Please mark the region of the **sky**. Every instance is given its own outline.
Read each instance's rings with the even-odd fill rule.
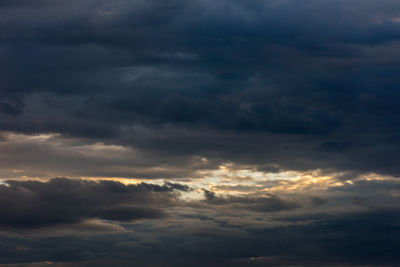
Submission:
[[[0,266],[392,266],[400,265],[400,158],[400,2],[395,0],[190,0],[35,0],[0,0]]]

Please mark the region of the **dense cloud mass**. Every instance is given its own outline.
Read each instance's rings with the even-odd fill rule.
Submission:
[[[398,105],[398,40],[400,33],[398,18],[399,4],[395,1],[365,1],[361,4],[351,1],[334,0],[330,1],[220,1],[213,3],[206,1],[114,1],[89,0],[81,1],[6,1],[1,4],[0,51],[3,59],[0,67],[1,83],[1,130],[28,134],[55,133],[78,138],[88,138],[87,142],[102,141],[132,147],[151,153],[150,161],[165,153],[180,160],[195,156],[205,156],[216,165],[228,161],[259,166],[273,164],[282,169],[304,169],[327,168],[363,172],[370,171],[397,175],[399,163],[394,156],[398,149],[399,112]],[[182,168],[177,162],[175,168]],[[147,164],[160,164],[156,161]]]
[[[94,265],[104,261],[112,265],[130,266],[133,260],[140,265],[238,265],[336,265],[378,264],[399,265],[399,220],[400,128],[400,2],[393,0],[271,0],[267,1],[151,0],[0,0],[0,264],[44,264],[48,261],[61,266]]]
[[[149,184],[125,185],[117,182],[107,181],[98,182],[81,180],[71,180],[58,178],[45,183],[34,181],[19,181],[11,180],[0,186],[0,204],[1,208],[0,227],[27,228],[42,227],[48,225],[67,223],[76,223],[95,218],[107,220],[128,221],[145,218],[157,218],[167,216],[160,206],[174,203],[174,197],[171,193],[173,189],[188,190],[187,187],[176,184],[168,184],[161,186]],[[154,203],[158,204],[156,208],[152,207]]]
[[[30,266],[52,264],[59,266],[97,266],[104,263],[120,266],[129,266],[133,263],[146,266],[186,266],[190,264],[196,266],[263,266],[322,265],[326,266],[371,264],[393,266],[397,265],[400,245],[399,230],[400,181],[396,180],[369,180],[361,179],[345,185],[332,186],[327,190],[317,190],[313,184],[304,190],[291,191],[291,185],[281,189],[279,184],[263,187],[261,191],[239,197],[231,194],[223,196],[204,189],[200,190],[205,196],[197,200],[184,200],[181,195],[195,190],[181,184],[168,184],[160,185],[150,184],[124,185],[118,182],[73,180],[57,178],[47,182],[11,180],[1,187],[1,223],[0,263],[10,263],[26,262]],[[276,189],[275,194],[261,192]]]

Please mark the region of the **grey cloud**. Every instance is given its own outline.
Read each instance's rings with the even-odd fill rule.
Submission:
[[[304,196],[294,203],[299,204],[297,208],[284,209],[283,212],[272,211],[270,206],[279,199],[279,203],[293,203],[293,194],[270,196],[274,201],[252,197],[230,197],[223,199],[208,191],[209,197],[202,206],[186,202],[172,203],[170,198],[162,195],[182,187],[182,185],[172,184],[159,185],[143,184],[128,186],[113,182],[94,182],[57,179],[48,183],[12,181],[8,182],[14,191],[21,190],[25,195],[36,192],[47,199],[51,196],[55,204],[60,205],[65,203],[57,201],[58,197],[70,202],[80,196],[80,206],[86,207],[93,202],[81,201],[86,192],[97,202],[98,215],[107,216],[109,220],[116,219],[126,229],[123,233],[110,231],[99,234],[84,235],[80,234],[37,235],[25,234],[18,235],[1,232],[0,251],[1,263],[36,262],[52,261],[57,266],[97,266],[99,262],[124,266],[135,264],[150,266],[157,266],[164,263],[168,266],[218,266],[222,265],[237,266],[261,266],[265,265],[286,266],[297,264],[318,266],[323,265],[363,265],[367,264],[395,266],[398,261],[399,227],[398,222],[399,216],[398,205],[367,206],[355,209],[358,205],[351,201],[354,195],[368,197],[371,204],[374,201],[398,203],[399,198],[389,193],[397,189],[399,182],[395,180],[381,181],[359,181],[353,180],[353,184],[347,183],[340,187],[334,187],[323,195],[327,202],[319,197]],[[125,216],[131,216],[130,212],[116,207],[121,203],[126,203],[126,199],[139,203],[151,203],[147,207],[159,208],[168,210],[169,217],[164,220],[148,220],[125,223]],[[112,213],[103,212],[106,202],[114,208]],[[58,232],[53,225],[44,225],[45,230]],[[26,200],[26,197],[20,200],[21,195],[14,192],[15,202]],[[237,206],[233,209],[228,207],[233,204]],[[269,207],[266,215],[265,204]],[[139,216],[148,216],[139,212]]]
[[[137,185],[124,185],[118,182],[102,181],[98,182],[81,180],[73,180],[58,178],[46,182],[9,180],[0,186],[0,203],[2,212],[0,222],[1,228],[32,228],[71,223],[79,223],[91,219],[102,219],[116,221],[129,221],[146,218],[160,218],[166,216],[166,212],[162,209],[162,205],[173,205],[175,197],[172,191],[176,189],[181,190],[188,190],[188,188],[181,185],[171,184],[166,184],[162,186],[142,183]]]
[[[288,210],[292,210],[300,207],[302,205],[300,203],[293,200],[287,199],[282,199],[277,196],[273,195],[267,195],[264,197],[257,197],[259,198],[251,197],[235,197],[237,196],[217,197],[212,191],[205,190],[204,192],[207,204],[214,205],[223,205],[227,208],[249,209],[252,210],[264,212],[274,212]]]
[[[399,261],[399,190],[396,178],[400,174],[398,153],[400,116],[399,98],[400,3],[394,0],[349,0],[195,1],[90,0],[50,1],[2,0],[0,7],[0,177],[81,177],[170,178],[171,182],[160,185],[151,184],[125,185],[116,182],[57,179],[48,182],[11,180],[0,186],[0,263],[33,263],[52,261],[59,265],[136,265],[206,266],[323,265],[329,263],[340,265],[396,265]],[[177,192],[190,194],[191,187],[173,183],[178,179],[194,182],[206,172],[229,162],[238,168],[270,172],[286,170],[317,170],[334,178],[341,185],[322,192],[286,192],[274,194],[252,194],[252,186],[216,184],[214,189],[239,190],[247,196],[223,196],[204,190],[205,201],[180,201]],[[366,172],[392,176],[389,180],[369,181],[360,179]]]
[[[0,24],[1,36],[0,52],[5,58],[0,68],[2,100],[0,104],[0,130],[27,133],[57,132],[70,137],[89,139],[139,148],[158,159],[147,164],[156,166],[164,154],[178,163],[188,157],[207,155],[213,167],[224,161],[256,165],[260,170],[272,164],[282,169],[305,169],[326,168],[358,172],[372,171],[397,175],[399,165],[394,155],[398,149],[398,94],[397,89],[398,77],[399,5],[396,1],[364,1],[361,6],[351,1],[254,1],[247,3],[235,1],[212,3],[205,1],[174,1],[166,3],[158,1],[117,1],[110,3],[98,0],[84,1],[72,1],[67,5],[61,1],[40,1],[40,8],[36,8],[28,1],[4,2]],[[163,132],[164,136],[136,136],[137,132],[124,131],[133,124]],[[179,135],[187,130],[184,145]],[[189,173],[181,167],[181,176]]]
[[[195,232],[189,232],[184,226],[177,229],[166,231],[162,227],[157,229],[158,239],[156,243],[144,245],[134,234],[114,235],[88,237],[82,238],[78,236],[74,237],[42,238],[33,239],[19,238],[5,238],[2,244],[1,256],[3,263],[19,262],[23,257],[27,262],[53,261],[57,264],[69,264],[81,266],[97,266],[99,261],[122,266],[129,266],[134,262],[141,265],[154,266],[167,262],[167,266],[184,266],[188,264],[196,266],[218,266],[222,265],[239,266],[261,266],[265,265],[286,266],[295,264],[314,265],[349,265],[353,266],[369,264],[395,266],[398,260],[398,253],[397,246],[399,242],[398,236],[392,234],[399,230],[396,222],[398,215],[398,211],[385,211],[360,214],[348,214],[322,217],[312,224],[264,229],[251,229],[242,232],[222,226],[214,228],[201,228]],[[156,229],[144,226],[140,231],[150,231],[154,234]]]

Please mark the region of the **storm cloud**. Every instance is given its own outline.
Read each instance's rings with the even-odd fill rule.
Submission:
[[[397,175],[399,165],[394,156],[398,148],[398,72],[397,68],[400,27],[398,23],[399,4],[394,1],[364,1],[362,5],[354,5],[354,1],[252,1],[248,3],[237,1],[211,3],[207,1],[171,1],[164,3],[157,1],[116,1],[112,3],[96,0],[82,1],[41,1],[33,4],[28,1],[11,1],[2,3],[1,38],[0,52],[3,56],[0,72],[2,78],[0,110],[2,130],[28,134],[59,133],[66,136],[81,137],[134,147],[150,152],[156,157],[167,149],[169,155],[183,158],[198,155],[207,157],[217,165],[224,161],[255,165],[274,164],[283,169],[304,169],[331,168],[364,172],[371,171]],[[138,127],[173,135],[162,139],[147,132],[144,140],[130,127]],[[182,145],[182,131],[190,132]],[[244,159],[243,154],[256,154]],[[128,141],[126,135],[135,135]]]
[[[42,227],[57,224],[79,223],[91,219],[101,219],[115,221],[130,221],[138,219],[145,219],[160,218],[168,215],[162,210],[162,205],[173,205],[174,199],[173,189],[188,190],[187,187],[175,184],[166,184],[162,186],[142,183],[137,185],[124,185],[118,182],[102,181],[73,180],[62,178],[57,178],[46,182],[9,180],[0,186],[0,201],[1,211],[0,228],[29,228]]]
[[[399,208],[400,94],[400,2],[393,0],[271,0],[267,1],[145,0],[52,0],[2,0],[0,8],[0,264],[44,264],[48,262],[61,266],[132,265],[205,266],[294,265],[398,265]]]

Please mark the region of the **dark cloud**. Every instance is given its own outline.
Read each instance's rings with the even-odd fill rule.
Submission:
[[[260,266],[271,265],[278,266],[307,265],[316,266],[320,265],[329,266],[345,265],[358,266],[371,264],[375,265],[396,266],[398,259],[398,245],[400,241],[397,235],[392,234],[398,231],[398,210],[375,212],[351,215],[338,215],[331,217],[320,218],[311,224],[269,229],[249,229],[248,231],[236,233],[234,229],[219,228],[211,229],[202,229],[196,232],[186,232],[185,228],[178,231],[159,233],[158,242],[150,247],[145,245],[130,234],[86,237],[66,237],[30,239],[22,238],[7,238],[3,239],[1,254],[2,263],[20,262],[22,257],[29,262],[36,262],[53,261],[61,265],[96,266],[100,262],[129,267],[132,263],[149,266],[158,266],[162,264],[169,266],[184,266],[188,264],[196,266],[218,266],[222,265],[239,266]],[[150,231],[144,227],[141,231]]]
[[[12,224],[13,231],[5,230],[3,218],[0,245],[0,263],[37,263],[52,262],[57,266],[95,266],[102,262],[112,265],[129,266],[133,263],[148,266],[186,266],[190,264],[197,266],[261,266],[265,265],[282,266],[303,265],[312,266],[363,265],[367,264],[395,266],[399,257],[399,226],[398,195],[393,193],[398,191],[398,180],[375,181],[357,180],[342,186],[332,187],[323,198],[289,193],[261,198],[252,195],[242,196],[221,197],[209,191],[205,191],[209,197],[201,201],[179,200],[170,195],[177,188],[184,191],[189,189],[177,184],[156,185],[152,184],[125,185],[114,182],[94,182],[78,180],[55,179],[47,183],[35,182],[8,181],[8,187],[1,187],[2,198],[8,198],[8,209],[2,209],[4,214],[13,219],[11,208],[17,209],[30,216],[29,221],[33,218],[43,218],[44,209],[53,211],[47,216],[47,225],[29,225],[30,229]],[[66,218],[73,218],[69,209],[72,205],[76,212],[83,211],[92,218],[102,218],[123,226],[123,231],[106,231],[99,226],[93,233],[85,229],[96,225],[82,224],[73,229],[76,233],[64,232],[63,227],[77,225],[67,222]],[[170,217],[159,220],[131,220],[154,218],[155,211],[167,211]],[[55,205],[62,211],[56,224],[48,222],[57,214],[54,210]],[[353,201],[355,197],[364,198],[362,205]]]
[[[129,221],[148,218],[160,218],[166,216],[166,212],[162,209],[162,205],[172,204],[174,200],[173,189],[188,190],[185,186],[170,183],[162,186],[142,183],[137,185],[124,185],[118,182],[104,181],[97,182],[91,181],[57,178],[47,182],[10,180],[0,186],[0,204],[2,212],[0,222],[2,228],[30,228],[61,224],[76,223],[95,218],[107,220],[122,221]],[[157,207],[153,207],[156,202]]]
[[[226,1],[92,0],[37,0],[1,0],[0,6],[0,176],[8,181],[0,185],[0,263],[42,263],[50,260],[61,266],[135,265],[205,266],[298,265],[396,265],[399,261],[399,188],[396,179],[399,175],[400,86],[400,2],[393,0],[314,0]],[[322,180],[277,180],[240,183],[237,177],[229,177],[230,184],[218,184],[219,174],[209,174],[227,165],[227,173],[241,169],[253,172],[318,171],[318,175],[332,176],[324,189]],[[115,182],[62,179],[43,181],[19,181],[12,177],[118,177],[143,179],[166,178],[172,180],[161,185],[150,183],[127,185]],[[194,184],[206,175],[211,187],[193,189],[173,181],[189,181]],[[206,199],[191,200],[197,193]],[[280,185],[287,189],[268,192]],[[188,200],[179,199],[179,194],[190,196]],[[374,174],[391,176],[377,179]]]
[[[267,195],[263,197],[256,198],[236,197],[237,196],[219,197],[215,196],[215,193],[207,190],[204,190],[205,197],[207,204],[214,205],[223,205],[227,208],[249,209],[252,210],[264,212],[275,212],[285,210],[292,210],[300,207],[302,205],[300,203],[293,200],[287,199],[282,199],[277,196],[273,195]]]
[[[187,138],[187,148],[175,144],[182,139],[171,137],[165,138],[158,149],[153,149],[158,137],[147,136],[150,144],[140,138],[123,144],[143,149],[157,155],[164,153],[177,157],[204,154],[214,158],[215,166],[221,161],[216,155],[224,154],[223,159],[245,164],[252,163],[262,169],[264,164],[277,165],[284,169],[298,169],[329,168],[363,172],[372,171],[397,175],[399,165],[393,156],[398,147],[398,73],[400,27],[398,21],[400,6],[396,1],[366,1],[360,6],[348,1],[254,1],[245,4],[237,1],[210,3],[203,1],[175,1],[164,3],[157,1],[118,1],[109,4],[99,0],[81,2],[43,1],[34,5],[29,1],[4,1],[0,23],[1,37],[0,52],[4,59],[0,65],[1,91],[5,99],[0,102],[1,130],[28,133],[57,132],[68,136],[81,137],[121,144],[127,140],[121,137],[123,129],[132,125],[139,125],[167,133],[165,127],[175,127],[178,135],[182,129],[193,131]],[[255,156],[243,159],[238,151]],[[18,95],[19,101],[10,100],[11,95]],[[273,143],[278,140],[284,149]],[[195,135],[200,130],[204,135]]]

